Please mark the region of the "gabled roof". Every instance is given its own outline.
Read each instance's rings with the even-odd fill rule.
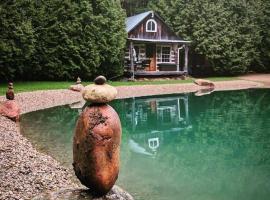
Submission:
[[[148,11],[134,16],[128,17],[126,20],[126,31],[128,32],[130,31],[137,26],[140,22],[144,20],[148,15],[153,13],[153,11]]]
[[[141,13],[137,15],[126,18],[126,30],[128,34],[132,30],[137,27],[137,25],[141,23],[144,19],[148,17],[150,14],[158,18],[163,22],[165,26],[167,26],[170,31],[175,35],[175,39],[173,40],[167,40],[161,39],[157,40],[153,39],[135,38],[128,38],[129,40],[140,41],[157,42],[163,42],[180,43],[190,43],[190,41],[186,41],[181,39],[180,37],[176,35],[160,16],[152,11],[146,11],[148,12]]]

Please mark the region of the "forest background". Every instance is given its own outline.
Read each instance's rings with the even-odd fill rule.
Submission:
[[[123,61],[127,35],[125,31],[125,17],[149,10],[155,10],[177,34],[184,39],[192,41],[190,48],[190,69],[194,74],[209,75],[236,75],[251,72],[270,72],[270,0],[264,0],[132,0],[82,0],[78,1],[72,0],[11,0],[0,2],[0,81],[13,80],[74,80],[78,75],[84,79],[91,79],[98,74],[103,74],[109,78],[120,77],[123,73]]]

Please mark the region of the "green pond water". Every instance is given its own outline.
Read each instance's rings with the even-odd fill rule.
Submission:
[[[193,93],[173,95],[157,96],[142,98],[133,98],[121,100],[115,100],[111,104],[119,114],[123,129],[121,152],[121,170],[117,184],[125,189],[138,200],[249,200],[270,200],[270,89],[253,89],[235,91],[215,92],[209,95],[197,97]],[[23,133],[39,150],[49,154],[66,166],[72,168],[72,139],[76,121],[81,111],[74,105],[53,108],[26,114],[22,116],[21,127]]]

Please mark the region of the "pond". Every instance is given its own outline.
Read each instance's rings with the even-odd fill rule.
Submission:
[[[116,100],[111,104],[119,114],[123,129],[121,152],[121,170],[117,184],[134,196],[136,200],[220,200],[231,199],[240,200],[269,199],[270,193],[270,89],[251,89],[247,90],[216,92],[208,95],[198,97],[192,93],[186,94],[168,95]],[[21,126],[23,134],[40,150],[49,154],[66,166],[71,168],[72,158],[72,139],[76,121],[81,111],[76,105],[51,108],[22,115]]]

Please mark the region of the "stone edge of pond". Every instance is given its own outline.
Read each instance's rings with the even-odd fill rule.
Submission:
[[[44,192],[50,192],[65,188],[80,188],[77,184],[72,181],[71,172],[62,166],[54,159],[51,156],[38,152],[27,139],[20,134],[19,125],[4,117],[0,116],[0,199],[29,199]],[[39,91],[20,93],[16,95],[16,100],[20,107],[23,114],[30,112],[57,106],[69,104],[83,100],[80,93],[67,90],[49,90],[47,91]],[[163,94],[169,94],[195,92],[201,89],[206,88],[190,83],[185,84],[155,85],[131,86],[121,86],[117,87],[118,93],[117,99],[133,97],[147,96]],[[263,88],[263,84],[257,82],[242,80],[236,80],[234,81],[229,81],[215,82],[215,91],[228,90],[235,90],[253,88]],[[0,97],[0,101],[4,101],[4,96]],[[121,189],[119,191],[125,191]],[[108,199],[114,199],[109,197]]]

